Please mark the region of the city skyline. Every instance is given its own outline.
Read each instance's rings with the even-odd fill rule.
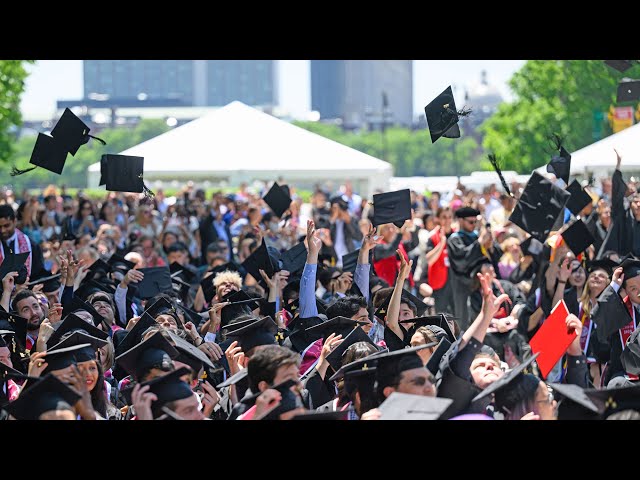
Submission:
[[[511,76],[527,61],[523,60],[413,60],[413,112],[415,117],[423,112],[423,107],[449,85],[453,86],[457,104],[464,105],[464,92],[479,84],[482,70],[486,70],[489,84],[495,86],[505,100],[509,100],[513,97],[507,83]],[[36,120],[50,118],[55,114],[57,100],[77,100],[83,98],[83,60],[45,60],[26,67],[30,73],[26,81],[25,90],[22,97],[21,108],[24,120]],[[302,118],[311,111],[311,77],[309,60],[280,60],[279,82],[278,89],[279,106],[296,118]],[[393,109],[393,98],[389,98],[390,109]]]

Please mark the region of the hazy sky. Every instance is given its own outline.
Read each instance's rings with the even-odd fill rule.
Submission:
[[[524,64],[525,60],[415,60],[414,65],[414,114],[421,113],[426,104],[449,85],[453,86],[457,104],[464,104],[464,88],[470,88],[480,80],[480,73],[483,69],[487,70],[489,83],[497,87],[505,99],[511,99],[511,94],[507,83],[512,74]],[[21,109],[25,120],[49,118],[55,113],[55,101],[62,100],[81,99],[83,92],[82,60],[43,60],[28,68],[31,73],[26,82],[26,89],[22,99]],[[282,60],[280,64],[280,90],[279,94],[281,106],[290,111],[293,116],[300,117],[310,110],[310,69],[308,60]]]

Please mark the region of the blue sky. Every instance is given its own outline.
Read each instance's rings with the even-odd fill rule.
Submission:
[[[463,103],[465,89],[479,82],[481,70],[487,70],[489,83],[495,85],[506,99],[511,99],[511,94],[507,82],[514,72],[524,65],[525,60],[414,60],[414,114],[420,113],[428,102],[449,85],[453,85],[457,103]],[[29,67],[30,75],[26,82],[26,89],[22,99],[21,110],[26,121],[32,118],[50,118],[55,111],[55,104],[57,100],[82,98],[83,87],[82,60],[42,60]],[[302,116],[310,110],[310,83],[309,60],[280,60],[280,90],[279,94],[281,106],[296,116]]]

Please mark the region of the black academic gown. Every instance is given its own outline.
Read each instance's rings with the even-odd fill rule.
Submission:
[[[637,256],[640,255],[640,251],[634,251],[634,226],[636,222],[629,207],[625,207],[624,201],[626,190],[626,185],[623,180],[621,172],[617,169],[612,176],[612,189],[611,212],[612,222],[597,257],[599,259],[605,251],[612,250],[621,254],[625,254],[630,252]]]

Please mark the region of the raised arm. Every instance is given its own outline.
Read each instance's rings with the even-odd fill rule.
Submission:
[[[376,246],[378,239],[376,235],[376,228],[370,224],[368,233],[364,237],[359,253],[354,278],[356,284],[364,296],[367,302],[369,302],[369,285],[370,275],[369,252]]]
[[[315,223],[311,220],[307,220],[307,236],[306,236],[308,252],[307,259],[300,282],[299,302],[300,312],[300,317],[305,318],[317,316],[318,312],[315,300],[316,276],[317,271],[318,255],[322,245],[322,241],[318,238],[315,227]]]
[[[491,287],[492,280],[489,273],[484,275],[480,274],[477,275],[480,281],[483,300],[481,311],[469,328],[464,332],[460,346],[460,350],[473,338],[482,343],[486,335],[486,331],[491,321],[499,309],[501,304],[509,299],[508,294],[502,294],[496,298]]]
[[[404,334],[399,325],[399,313],[404,283],[410,274],[413,262],[411,260],[408,264],[399,249],[396,253],[400,258],[401,266],[396,281],[387,312],[386,321],[386,326],[402,340],[404,340]]]

